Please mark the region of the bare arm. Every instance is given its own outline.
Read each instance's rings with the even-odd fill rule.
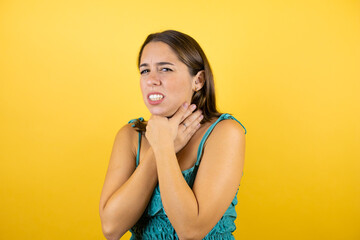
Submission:
[[[136,223],[143,213],[150,199],[157,182],[156,164],[154,158],[153,152],[151,148],[148,149],[139,166],[135,169],[135,147],[130,139],[134,139],[134,135],[138,136],[128,124],[120,130],[117,135],[114,144],[101,196],[99,209],[103,232],[107,239],[118,239],[124,234]]]
[[[118,239],[132,227],[139,219],[143,213],[151,197],[158,180],[155,159],[151,146],[141,160],[139,166],[135,168],[136,147],[134,143],[134,138],[138,136],[136,132],[134,136],[134,129],[128,124],[121,129],[116,136],[103,189],[101,196],[99,208],[103,231],[104,235],[109,239]],[[197,124],[200,120],[201,111],[197,111],[192,113],[194,109],[188,109],[184,114],[183,119],[189,125],[185,130],[182,124],[177,126],[177,136],[174,141],[175,151],[180,151],[199,128]]]
[[[187,184],[182,175],[174,152],[174,148],[170,141],[165,141],[161,147],[154,148],[161,195],[165,210],[180,239],[202,239],[213,228],[223,215],[229,206],[235,195],[240,182],[244,162],[245,140],[245,136],[243,130],[238,123],[232,120],[222,120],[214,129],[207,142],[203,157],[192,190]]]

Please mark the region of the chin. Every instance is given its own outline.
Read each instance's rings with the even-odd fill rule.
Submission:
[[[156,115],[166,117],[171,117],[175,114],[176,110],[165,109],[156,107],[151,107],[149,108],[148,108],[150,113],[153,115]]]

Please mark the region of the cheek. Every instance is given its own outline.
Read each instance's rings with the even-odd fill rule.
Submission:
[[[188,79],[181,78],[170,82],[166,85],[168,85],[167,88],[170,89],[172,90],[170,91],[177,93],[175,94],[180,95],[189,94],[187,93],[191,92],[191,81]]]
[[[140,86],[141,92],[143,96],[144,97],[145,97],[144,94],[145,88],[145,84],[143,80],[140,80]]]
[[[173,88],[172,89],[172,98],[176,106],[174,107],[178,107],[186,101],[189,102],[191,101],[192,94],[191,87],[183,83],[179,88],[179,85],[178,85]]]
[[[176,88],[178,93],[183,96],[187,97],[187,95],[191,94],[191,88],[192,90],[191,83],[190,84],[189,80],[185,79],[187,80],[184,80],[180,82],[179,83]]]

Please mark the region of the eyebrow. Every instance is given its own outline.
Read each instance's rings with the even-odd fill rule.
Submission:
[[[159,62],[155,64],[159,66],[166,65],[173,65],[173,66],[175,65],[169,62]],[[145,63],[144,63],[140,65],[139,68],[147,66],[149,66],[149,64]]]

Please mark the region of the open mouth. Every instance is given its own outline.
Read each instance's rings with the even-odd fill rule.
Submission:
[[[148,100],[149,104],[153,105],[161,103],[164,99],[165,97],[162,93],[156,92],[148,94]]]
[[[164,98],[164,96],[160,94],[151,94],[150,96],[149,94],[149,99],[152,101],[158,101]]]

